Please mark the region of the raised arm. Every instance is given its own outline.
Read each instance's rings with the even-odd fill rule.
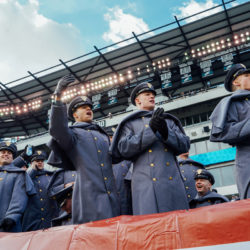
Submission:
[[[228,112],[227,119],[226,123],[222,131],[220,131],[214,126],[213,125],[210,137],[210,141],[217,142],[221,142],[228,143],[232,145],[234,145],[240,143],[244,143],[244,140],[249,140],[250,136],[250,117],[243,120],[239,119],[238,113],[236,105],[231,105],[230,110],[230,112]]]

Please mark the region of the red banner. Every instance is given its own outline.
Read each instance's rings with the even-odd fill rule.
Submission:
[[[122,216],[110,219],[79,225],[65,226],[25,233],[0,233],[0,249],[7,250],[62,250],[67,249],[74,250],[81,249],[108,250],[127,249],[131,250],[142,249],[152,250],[159,249],[172,249],[187,248],[250,241],[250,199],[246,200],[216,205],[185,211],[179,211],[141,216]]]

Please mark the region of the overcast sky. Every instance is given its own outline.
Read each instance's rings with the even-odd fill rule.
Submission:
[[[178,0],[171,1],[165,0],[73,0],[0,0],[0,81],[6,83],[27,75],[27,71],[36,72],[55,65],[59,63],[58,59],[68,60],[94,50],[93,46],[95,45],[99,48],[112,44],[132,36],[132,32],[139,34],[174,21],[174,14],[180,18],[185,17],[220,4],[221,0],[188,0],[184,1]],[[228,8],[241,3],[247,2],[247,0],[238,0],[233,3],[227,5]],[[222,10],[222,8],[217,8],[209,14]],[[191,17],[188,21],[195,21]],[[199,15],[200,18],[205,15]]]

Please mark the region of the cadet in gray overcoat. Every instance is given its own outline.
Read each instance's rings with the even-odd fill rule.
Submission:
[[[114,135],[111,148],[112,155],[114,162],[118,162],[122,160],[129,160],[133,163],[132,186],[132,194],[133,214],[137,215],[164,212],[188,208],[188,203],[182,177],[177,162],[176,156],[189,150],[190,144],[189,139],[186,135],[178,119],[169,114],[165,113],[163,109],[158,109],[153,112],[155,105],[155,91],[153,87],[150,83],[142,83],[136,86],[131,94],[131,102],[139,108],[139,110],[125,118],[119,125]]]
[[[59,213],[59,209],[57,205],[56,201],[50,198],[47,193],[47,187],[53,174],[53,172],[44,169],[44,161],[46,158],[46,152],[39,150],[35,150],[31,157],[31,169],[28,173],[30,176],[33,182],[37,192],[36,194],[29,198],[27,207],[24,214],[22,222],[22,231],[32,231],[41,229],[45,229],[51,227],[51,222],[53,218],[57,217]]]
[[[189,202],[196,197],[197,191],[195,186],[195,182],[194,178],[195,174],[198,169],[205,169],[203,165],[199,162],[195,161],[190,158],[189,159],[189,154],[188,152],[180,155],[178,157],[179,166],[184,180],[185,189],[187,194],[188,202]]]
[[[77,97],[72,100],[68,108],[68,116],[72,119],[76,121],[72,126],[68,126],[67,112],[66,105],[60,101],[61,93],[67,86],[75,80],[72,76],[65,76],[59,81],[55,91],[56,101],[52,106],[50,125],[49,131],[52,137],[52,141],[49,145],[53,151],[48,162],[50,164],[59,166],[69,170],[76,170],[76,180],[73,191],[72,207],[72,213],[73,223],[77,224],[104,219],[120,215],[119,201],[113,175],[111,157],[109,153],[109,137],[101,127],[92,122],[93,116],[91,100],[85,96]],[[66,164],[62,163],[66,160]]]
[[[36,193],[34,186],[31,180],[25,171],[19,167],[27,164],[19,158],[18,162],[19,164],[18,166],[13,164],[13,159],[16,155],[17,151],[15,144],[8,142],[1,142],[0,145],[0,232],[22,232],[21,223],[21,219],[26,208],[28,200],[28,196]]]
[[[198,169],[195,174],[194,179],[197,192],[196,196],[190,202],[190,208],[197,208],[212,205],[223,203],[229,201],[226,197],[217,193],[212,190],[212,186],[215,182],[213,175],[208,171],[204,169]]]
[[[231,68],[227,75],[224,83],[225,87],[228,91],[234,92],[231,96],[223,98],[218,105],[217,105],[210,118],[213,124],[211,133],[210,140],[214,142],[221,142],[228,143],[233,146],[236,146],[236,183],[239,191],[240,199],[250,198],[250,169],[249,165],[250,159],[250,69],[246,69],[245,65],[237,64]]]

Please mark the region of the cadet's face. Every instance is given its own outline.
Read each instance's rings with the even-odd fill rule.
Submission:
[[[76,109],[76,110],[73,114],[73,115],[75,119],[75,121],[80,122],[92,122],[93,118],[93,113],[90,107],[91,106],[85,105],[83,105]]]
[[[152,92],[148,91],[144,92],[138,95],[135,100],[136,104],[137,107],[142,110],[146,110],[150,111],[154,110],[155,104],[155,96]]]
[[[206,194],[210,189],[211,191],[211,186],[212,186],[210,182],[208,180],[204,179],[196,179],[195,182],[197,192],[201,195],[201,196]]]
[[[31,164],[32,168],[35,168],[36,165],[37,169],[42,170],[44,167],[44,161],[42,160],[34,160]]]
[[[248,74],[244,74],[239,76],[234,80],[233,84],[239,87],[237,88],[240,89],[250,90],[250,73],[246,73]]]
[[[0,153],[0,166],[5,165],[6,165],[10,164],[13,160],[13,155],[11,151],[7,150],[1,150]]]

